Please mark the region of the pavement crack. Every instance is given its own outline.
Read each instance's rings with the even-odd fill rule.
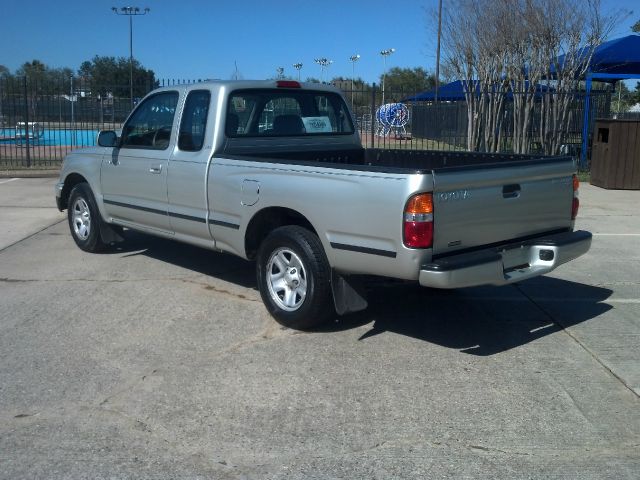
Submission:
[[[490,447],[479,445],[466,445],[467,448],[473,451],[478,450],[489,453],[499,453],[508,455],[512,455],[529,456],[531,453],[523,452],[516,452],[503,450],[495,447]]]
[[[14,418],[18,419],[25,418],[33,417],[39,415],[39,412],[35,412],[37,413],[23,413],[15,415]]]
[[[64,219],[59,219],[35,232],[2,248],[0,248],[0,253],[4,252],[8,249],[16,245],[37,235],[50,228],[63,222],[67,221],[65,217]]]
[[[601,360],[595,352],[594,352],[588,347],[563,324],[561,320],[557,319],[533,298],[522,289],[519,284],[514,284],[515,288],[526,298],[546,317],[557,326],[596,361],[602,368],[618,381],[637,398],[640,398],[640,394],[634,390],[634,388],[626,382],[623,378],[618,375]]]
[[[56,210],[58,209],[54,206],[48,205],[43,206],[31,205],[0,205],[0,209],[52,209]]]
[[[57,283],[66,282],[73,283],[77,282],[98,283],[138,283],[143,282],[158,281],[158,278],[139,278],[117,279],[78,278],[66,279],[52,279],[16,278],[0,277],[0,283],[30,283],[45,282]],[[159,280],[162,281],[177,281],[197,285],[202,287],[206,290],[249,302],[260,303],[260,300],[253,298],[241,293],[235,293],[224,288],[217,287],[208,283],[198,281],[183,277],[166,277]]]

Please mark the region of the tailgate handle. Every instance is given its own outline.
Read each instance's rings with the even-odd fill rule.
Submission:
[[[511,185],[507,185],[503,186],[502,192],[503,198],[518,198],[520,195],[520,190],[521,188],[519,184],[509,184]]]

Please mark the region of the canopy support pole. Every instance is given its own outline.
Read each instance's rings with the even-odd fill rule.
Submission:
[[[639,74],[621,74],[599,73],[590,72],[586,74],[586,88],[582,136],[582,145],[579,165],[581,169],[586,170],[587,164],[587,155],[590,126],[590,95],[592,87],[592,79],[615,80],[620,80],[640,78]]]
[[[579,165],[581,170],[586,170],[587,164],[587,155],[589,131],[590,111],[590,95],[592,87],[592,74],[589,72],[586,76],[586,89],[584,111],[583,116],[583,120],[582,141],[580,163]]]

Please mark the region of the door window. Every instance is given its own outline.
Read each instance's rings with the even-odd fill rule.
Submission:
[[[186,100],[184,111],[181,122],[178,140],[178,149],[185,151],[200,151],[203,146],[210,100],[210,92],[207,90],[194,90],[189,93]]]
[[[159,93],[148,98],[136,109],[123,128],[120,146],[124,148],[135,148],[161,150],[168,148],[178,99],[178,92],[170,91]]]

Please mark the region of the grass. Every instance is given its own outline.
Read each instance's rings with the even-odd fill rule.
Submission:
[[[578,178],[581,183],[589,183],[590,181],[590,172],[588,171],[578,171],[577,176],[578,174]]]

